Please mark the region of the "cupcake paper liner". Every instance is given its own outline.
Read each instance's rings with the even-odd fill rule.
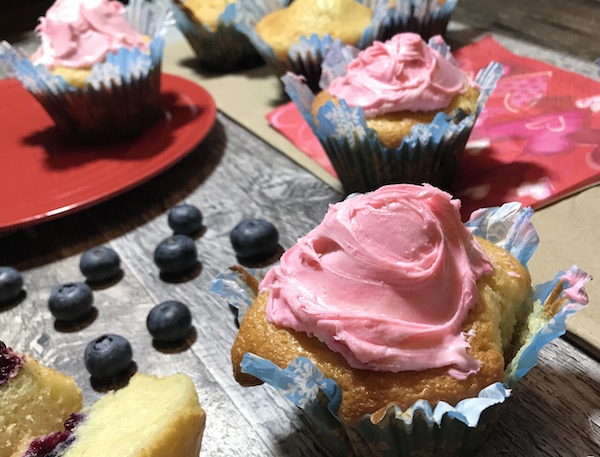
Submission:
[[[321,72],[321,64],[328,50],[334,42],[342,42],[333,38],[328,34],[320,37],[316,34],[301,37],[298,42],[292,43],[288,52],[287,60],[282,60],[277,57],[270,46],[259,36],[255,29],[259,21],[268,13],[284,8],[286,5],[277,0],[238,0],[237,6],[239,17],[237,24],[238,29],[247,36],[257,50],[274,69],[277,74],[281,76],[287,71],[303,75],[306,79],[308,85],[314,90],[318,90],[318,84]],[[379,36],[381,26],[387,13],[388,0],[371,0],[370,5],[374,11],[370,26],[365,29],[358,44],[358,48],[363,49],[371,44]],[[366,3],[361,0],[355,0],[360,3]]]
[[[95,64],[83,89],[68,84],[62,76],[52,74],[45,65],[33,65],[28,56],[13,48],[6,41],[0,42],[0,61],[40,103],[52,118],[62,134],[73,139],[88,142],[95,142],[120,138],[139,133],[160,116],[160,75],[164,44],[164,35],[172,20],[170,11],[158,5],[141,0],[131,0],[125,11],[125,17],[132,27],[139,32],[152,37],[147,54],[136,48],[129,50],[122,48],[115,54],[109,53],[104,62]]]
[[[425,41],[433,36],[444,34],[451,16],[459,0],[396,0],[395,5],[389,8],[380,28],[377,37],[378,40],[384,41],[390,38],[397,33],[412,32],[420,34]],[[373,3],[373,0],[363,0],[365,4]]]
[[[574,265],[565,272],[559,272],[552,281],[533,287],[534,311],[536,307],[543,311],[550,301],[561,300],[563,305],[553,318],[539,325],[530,325],[531,333],[505,371],[505,383],[495,383],[483,389],[477,397],[464,399],[455,406],[440,401],[433,409],[427,401],[419,400],[404,412],[394,405],[375,414],[367,415],[354,427],[347,426],[341,422],[337,412],[341,401],[341,391],[335,382],[327,377],[308,359],[299,357],[283,370],[271,362],[249,353],[244,356],[241,370],[276,388],[299,408],[314,427],[323,444],[335,456],[409,457],[443,455],[447,457],[472,455],[479,449],[498,420],[504,403],[510,395],[510,389],[536,364],[539,351],[550,341],[565,333],[567,318],[588,303],[583,286],[591,277]],[[471,232],[507,250],[525,265],[539,244],[539,240],[530,220],[533,212],[530,208],[522,208],[519,203],[511,203],[498,207],[484,209],[473,213],[466,225]],[[209,288],[238,310],[241,319],[256,296],[238,273],[229,270],[217,275]],[[251,274],[261,278],[265,270],[251,270]]]
[[[171,9],[177,25],[186,38],[196,55],[201,67],[214,72],[225,72],[246,69],[262,64],[263,60],[245,35],[237,30],[236,25],[238,15],[236,4],[229,4],[219,17],[216,30],[200,22],[186,6],[182,0],[159,0],[159,3],[166,5]]]
[[[315,96],[303,79],[289,72],[282,79],[286,91],[323,146],[343,186],[346,193],[371,191],[385,184],[407,182],[421,184],[425,181],[442,188],[447,188],[455,174],[467,141],[477,117],[502,74],[502,65],[492,62],[476,76],[475,81],[481,89],[477,102],[477,113],[468,115],[458,109],[452,116],[440,111],[430,124],[415,124],[409,136],[405,137],[400,146],[394,149],[388,149],[382,145],[375,131],[367,127],[362,107],[349,108],[343,99],[337,106],[330,101],[320,108],[317,114],[318,126],[311,116],[311,107]],[[324,62],[321,87],[326,88],[332,79],[344,73],[346,65],[352,58],[353,52],[334,42]],[[433,37],[428,44],[440,51],[450,62],[454,62],[447,46],[440,37]]]

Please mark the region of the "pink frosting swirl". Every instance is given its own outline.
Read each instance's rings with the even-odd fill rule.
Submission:
[[[331,350],[341,353],[353,368],[394,372],[446,367],[454,378],[463,379],[478,371],[480,363],[467,352],[469,345],[461,327],[478,298],[477,279],[493,272],[493,267],[460,220],[458,200],[452,200],[450,195],[429,185],[389,185],[369,194],[361,195],[331,206],[322,223],[301,239],[282,256],[280,264],[270,270],[260,286],[261,291],[268,290],[267,319],[272,323],[314,336],[325,343]]]
[[[468,76],[426,44],[419,35],[412,33],[400,33],[385,42],[377,42],[361,52],[347,67],[347,73],[333,80],[328,91],[336,98],[345,100],[349,107],[362,107],[367,118],[386,113],[402,111],[427,111],[440,110],[448,106],[453,97],[467,90]]]
[[[111,52],[116,52],[123,47],[130,49],[137,47],[144,52],[148,49],[148,45],[141,34],[134,30],[124,17],[124,5],[118,1],[106,0],[57,0],[47,12],[45,17],[40,18],[40,23],[36,29],[41,39],[41,45],[31,58],[35,64],[43,64],[53,69],[59,66],[74,68],[90,68],[96,63],[104,61],[107,54]]]

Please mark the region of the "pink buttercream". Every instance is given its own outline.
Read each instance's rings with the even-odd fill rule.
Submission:
[[[40,18],[40,23],[36,29],[41,39],[42,44],[31,58],[35,64],[43,64],[53,69],[59,66],[74,68],[90,68],[96,63],[104,61],[107,54],[111,52],[115,53],[122,47],[129,49],[136,47],[145,52],[149,47],[142,35],[132,28],[125,18],[123,4],[117,1],[105,0],[57,0],[47,12],[45,17]]]
[[[328,91],[336,98],[345,100],[349,107],[362,107],[367,118],[386,113],[402,111],[430,111],[445,109],[457,94],[466,92],[468,81],[468,76],[426,44],[419,35],[411,33],[400,33],[385,42],[377,42],[363,51],[348,65],[346,74],[333,80]]]
[[[478,300],[477,279],[492,272],[494,268],[462,223],[459,214],[460,202],[444,192],[429,185],[389,185],[331,206],[322,223],[304,237],[282,256],[280,264],[271,269],[260,285],[260,290],[270,290],[266,317],[272,323],[317,337],[332,350],[341,353],[353,368],[394,372],[446,367],[454,378],[463,379],[478,371],[479,363],[465,350],[470,347],[461,329],[469,312]]]

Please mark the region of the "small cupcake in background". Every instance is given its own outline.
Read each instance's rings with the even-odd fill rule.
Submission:
[[[397,34],[386,42],[377,42],[357,55],[351,50],[336,45],[332,47],[323,65],[322,90],[315,96],[301,79],[290,73],[283,77],[285,89],[319,139],[347,193],[370,191],[385,184],[405,182],[418,183],[427,182],[445,189],[454,177],[466,143],[478,115],[502,73],[501,65],[493,63],[479,73],[473,81],[457,67],[445,43],[438,37],[432,38],[428,46],[416,33]]]
[[[459,201],[431,185],[388,185],[366,194],[359,194],[330,206],[322,222],[282,255],[280,264],[270,269],[261,281],[259,272],[233,267],[213,280],[210,288],[238,310],[241,323],[231,353],[234,377],[243,387],[267,382],[298,407],[332,456],[411,457],[440,455],[446,457],[474,456],[500,417],[501,409],[520,379],[535,366],[540,349],[565,332],[565,320],[588,303],[584,287],[591,277],[575,266],[557,274],[553,281],[532,287],[527,265],[540,241],[530,220],[534,211],[515,202],[474,212],[466,225],[461,222]]]
[[[449,21],[452,13],[456,6],[458,0],[390,0],[388,13],[385,18],[378,34],[377,39],[383,41],[388,39],[398,33],[409,32],[413,32],[419,34],[425,41],[436,35],[441,35],[445,33]]]
[[[63,135],[74,139],[91,142],[122,138],[141,132],[160,116],[160,75],[165,33],[170,20],[169,10],[144,0],[130,0],[128,7],[115,0],[57,0],[42,18],[36,30],[41,40],[40,48],[29,58],[5,42],[0,43],[0,61],[36,98],[52,118]]]
[[[287,71],[304,76],[312,89],[317,91],[321,70],[321,63],[327,51],[335,40],[362,49],[372,43],[377,35],[380,23],[386,10],[387,0],[375,0],[372,6],[365,6],[361,0],[328,0],[324,1],[306,0],[294,0],[289,6],[273,9],[275,5],[273,0],[238,0],[238,9],[240,16],[239,29],[247,35],[256,48],[273,67],[278,75],[282,75]],[[265,15],[266,10],[272,11]]]
[[[237,17],[236,4],[237,0],[173,0],[172,8],[177,25],[185,36],[196,55],[200,66],[210,71],[225,72],[245,69],[262,64],[263,60],[245,35],[238,31],[236,27]],[[164,0],[163,3],[170,3],[170,0]]]

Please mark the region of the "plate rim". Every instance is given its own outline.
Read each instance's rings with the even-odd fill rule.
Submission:
[[[152,170],[129,181],[124,185],[111,186],[111,189],[102,191],[99,195],[87,196],[76,201],[64,202],[60,207],[38,211],[34,214],[19,217],[10,221],[0,219],[0,233],[4,234],[60,218],[89,208],[123,194],[153,179],[171,168],[191,153],[211,132],[216,122],[217,110],[215,100],[209,92],[199,84],[187,78],[162,71],[161,78],[161,95],[171,92],[190,98],[192,102],[202,102],[203,112],[188,120],[183,127],[189,129],[184,136],[178,136],[178,142],[183,142],[176,154],[163,163],[153,166]],[[6,90],[21,90],[24,96],[31,95],[31,104],[36,104],[38,109],[43,110],[33,96],[14,78],[0,79],[0,92]],[[140,142],[146,135],[151,135],[152,126],[139,137]],[[165,89],[166,83],[170,86]],[[168,148],[174,148],[171,144]],[[167,126],[172,124],[167,122]]]

